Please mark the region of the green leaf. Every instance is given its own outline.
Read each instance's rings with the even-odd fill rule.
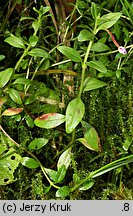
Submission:
[[[91,10],[91,14],[94,20],[97,19],[98,15],[98,12],[96,4],[93,2],[92,1]]]
[[[64,186],[62,187],[56,191],[56,197],[59,197],[64,198],[68,196],[70,194],[71,190],[69,186]]]
[[[34,169],[40,166],[38,162],[32,158],[27,157],[23,157],[21,162],[23,166],[26,166],[27,168]]]
[[[18,114],[22,112],[23,110],[23,108],[9,108],[5,110],[2,114],[2,115],[6,116],[10,116]]]
[[[39,68],[39,71],[43,71],[48,70],[48,69],[50,66],[50,60],[49,59],[45,59]]]
[[[27,105],[32,103],[36,100],[36,96],[34,95],[30,95],[29,97],[25,98],[24,104]]]
[[[73,48],[72,48],[65,46],[60,46],[56,48],[64,55],[68,58],[75,62],[81,62],[81,58],[79,53],[78,52],[78,51]]]
[[[0,72],[0,88],[4,87],[10,80],[11,77],[13,73],[13,68],[9,68],[5,70]]]
[[[34,124],[39,127],[48,129],[56,127],[64,122],[65,122],[65,116],[61,114],[57,113],[47,113],[49,114],[45,114],[39,117],[38,117],[34,120]]]
[[[123,146],[122,146],[125,151],[129,151],[128,150],[133,141],[133,138],[129,136],[128,136],[123,144]]]
[[[48,12],[50,9],[50,7],[49,6],[45,6],[44,8],[42,5],[38,11],[34,6],[33,9],[33,10],[39,14],[41,16]]]
[[[83,145],[91,150],[93,150],[89,145],[86,139],[84,137],[82,138],[78,138],[77,141],[78,141],[83,144]]]
[[[58,169],[60,170],[57,171],[50,169],[45,168],[45,172],[46,172],[52,181],[54,181],[54,183],[58,183],[62,182],[62,181],[64,178],[66,174],[66,168],[64,164]]]
[[[85,108],[84,104],[81,99],[81,98],[78,97],[74,99],[68,104],[66,111],[66,131],[68,134],[72,132],[78,124],[79,124],[83,117],[85,112]]]
[[[32,47],[36,46],[37,43],[39,39],[37,36],[30,36],[29,41],[29,42]]]
[[[114,13],[109,13],[104,15],[100,18],[98,20],[98,27],[97,32],[102,29],[104,29],[104,30],[109,28],[113,26],[118,20],[122,15],[122,13],[118,12]]]
[[[80,177],[78,173],[74,173],[73,176],[73,180],[74,184],[78,183],[80,181]]]
[[[89,77],[85,79],[84,84],[84,91],[88,91],[100,88],[107,85],[106,84],[106,83],[97,79],[92,77]]]
[[[107,71],[106,75],[105,73],[100,73],[96,76],[99,78],[106,77],[115,77],[116,73],[115,72],[111,70],[107,70]]]
[[[91,125],[84,121],[80,122],[82,123],[82,127],[84,135],[84,138],[82,138],[76,139],[79,141],[86,147],[91,150],[96,151],[101,151],[100,140],[98,135],[96,131]]]
[[[19,38],[13,35],[9,37],[4,40],[6,42],[9,44],[14,47],[25,49],[24,43],[23,43],[22,39]]]
[[[96,144],[90,137],[90,139],[88,142],[86,138],[78,138],[77,140],[80,142],[87,148],[94,151],[99,151],[98,146],[97,142]],[[93,135],[92,134],[92,136],[93,136]]]
[[[35,32],[37,32],[40,26],[40,22],[37,20],[36,20],[32,22],[32,26]]]
[[[89,189],[94,185],[95,181],[93,179],[89,179],[91,180],[88,180],[82,184],[80,188],[79,189],[79,190],[84,191],[88,190]]]
[[[36,20],[32,17],[31,17],[27,16],[29,17],[25,16],[23,17],[22,18],[21,16],[20,21],[27,20]]]
[[[61,165],[65,165],[65,166],[67,170],[71,162],[71,147],[70,147],[61,154],[57,163],[57,166],[58,170],[63,166]]]
[[[117,78],[120,79],[121,79],[121,70],[119,69],[117,69],[115,73]]]
[[[44,186],[43,189],[43,194],[47,194],[50,190],[52,186],[50,185],[48,186]],[[42,194],[42,193],[41,192],[41,194]]]
[[[39,14],[42,15],[47,14],[45,13],[49,12],[50,8],[50,6],[44,6],[46,7],[42,6],[41,6],[39,10]]]
[[[57,172],[56,172],[54,181],[55,183],[59,183],[62,182],[62,181],[66,175],[66,166],[64,165],[62,165]]]
[[[4,144],[3,146],[1,142],[0,147],[0,156],[1,158],[1,154],[4,153],[5,150],[7,150],[6,144],[4,147]]]
[[[106,45],[100,42],[96,42],[98,43],[94,43],[91,48],[92,51],[98,52],[102,52],[110,50],[110,48]]]
[[[47,173],[51,180],[55,182],[56,178],[56,175],[57,171],[51,169],[45,168],[45,172]]]
[[[100,61],[98,61],[94,60],[94,61],[87,62],[87,64],[88,66],[93,68],[103,73],[107,73],[107,69],[104,64]]]
[[[4,59],[6,57],[4,55],[0,55],[0,61]]]
[[[80,42],[92,40],[94,36],[92,33],[85,29],[81,31],[80,32],[78,36],[78,41]]]
[[[28,66],[29,64],[29,59],[28,58],[26,59],[22,59],[20,63],[20,67],[25,70]]]
[[[29,144],[28,148],[34,150],[39,150],[40,149],[48,143],[48,139],[42,138],[36,138]]]
[[[28,114],[26,117],[25,115],[25,120],[28,126],[28,127],[33,128],[34,126],[34,121]]]
[[[36,48],[32,49],[32,50],[28,52],[28,55],[35,57],[39,57],[48,58],[49,56],[49,54],[44,50],[39,48]]]
[[[22,101],[18,91],[12,88],[11,87],[8,91],[9,96],[10,96],[13,101],[20,105],[22,104]]]
[[[10,150],[8,151],[4,154],[4,151],[3,153],[2,150],[3,148],[3,151],[6,150],[4,146],[3,147],[1,150],[1,147],[0,146],[0,150],[2,154],[1,156],[0,154],[0,185],[6,185],[15,181],[14,176],[14,172],[15,170],[18,166],[21,161],[21,156],[19,154],[15,153],[14,149],[12,148],[8,149]]]
[[[6,96],[2,96],[1,98],[0,96],[0,109],[7,100],[7,97]]]
[[[19,84],[17,83],[27,85],[31,85],[32,81],[26,78],[18,78],[12,83],[15,84]]]

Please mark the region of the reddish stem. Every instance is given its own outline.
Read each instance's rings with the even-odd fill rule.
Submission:
[[[115,38],[111,32],[107,29],[106,30],[107,32],[110,36],[114,44],[119,48],[120,46],[117,42]]]

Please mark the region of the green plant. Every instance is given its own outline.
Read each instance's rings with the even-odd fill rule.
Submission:
[[[103,77],[113,77],[113,72],[108,70],[101,59],[96,59],[94,53],[99,49],[103,52],[109,49],[103,42],[95,42],[97,33],[98,34],[100,30],[106,32],[108,28],[110,28],[115,25],[122,15],[120,12],[113,13],[109,13],[100,17],[96,4],[92,3],[91,10],[91,14],[93,18],[93,29],[88,30],[84,29],[80,32],[77,38],[80,43],[85,43],[89,40],[89,44],[84,51],[83,56],[80,50],[59,44],[53,48],[48,52],[42,48],[38,47],[39,39],[38,33],[44,20],[49,16],[48,12],[50,8],[48,7],[41,7],[38,11],[35,7],[34,10],[38,16],[37,20],[31,17],[22,17],[21,21],[27,20],[27,19],[32,21],[33,34],[27,39],[20,36],[11,35],[4,40],[6,42],[14,47],[24,50],[23,51],[14,68],[8,68],[0,72],[1,102],[1,119],[7,116],[11,116],[18,115],[18,121],[21,121],[21,114],[23,115],[29,128],[33,128],[34,125],[45,130],[51,130],[57,133],[63,134],[63,139],[65,136],[65,143],[59,151],[57,151],[55,158],[57,162],[57,167],[54,169],[50,168],[46,168],[36,155],[45,145],[47,146],[50,139],[48,136],[49,135],[33,139],[27,146],[14,141],[5,131],[2,126],[0,126],[1,132],[1,140],[2,140],[0,149],[2,155],[0,159],[1,166],[5,166],[5,175],[1,174],[1,185],[5,185],[14,181],[13,173],[20,163],[28,168],[33,169],[40,167],[49,184],[45,189],[46,194],[50,191],[51,187],[57,188],[56,197],[64,198],[68,196],[77,189],[85,191],[91,188],[95,183],[94,178],[100,176],[109,171],[130,163],[133,162],[133,155],[125,156],[121,158],[102,166],[102,167],[91,172],[81,179],[76,166],[73,154],[73,146],[79,142],[89,149],[96,152],[100,155],[102,149],[99,136],[97,132],[92,125],[85,120],[85,104],[82,98],[86,92],[101,88],[108,85],[105,81],[99,79]],[[67,58],[65,62],[69,61],[81,68],[81,78],[79,88],[74,95],[74,99],[69,100],[66,110],[59,101],[59,95],[56,95],[56,91],[51,90],[48,86],[42,84],[42,93],[41,90],[41,82],[39,82],[38,88],[40,92],[39,95],[36,91],[35,87],[37,84],[34,80],[35,76],[43,71],[43,73],[48,72],[50,75],[50,71],[46,70],[50,67],[50,61],[54,52],[57,52],[57,50]],[[50,105],[57,105],[57,107],[50,107],[47,112],[43,110],[41,104],[39,106],[39,116],[35,117],[38,112],[30,108],[35,103],[36,107],[40,101],[45,101],[49,99]],[[65,180],[71,163],[74,171],[72,175],[72,181],[70,186],[69,183],[65,184]],[[120,60],[128,57],[119,54],[120,58],[117,70],[116,76],[120,78],[120,72],[125,62]],[[55,73],[64,72],[71,75],[75,75],[74,71],[66,70],[55,70]],[[130,136],[125,142],[124,147],[128,149],[133,139]],[[56,131],[56,127],[65,124],[65,130],[63,127]],[[12,104],[11,108],[4,108],[7,104]],[[30,71],[33,66],[34,68],[34,72]],[[25,73],[20,73],[24,70],[28,71]],[[9,168],[7,164],[10,164],[11,170]],[[91,60],[87,61],[90,55]],[[27,156],[23,156],[24,152]],[[91,72],[88,71],[88,66]],[[6,149],[8,152],[4,153]],[[54,109],[54,112],[50,111]]]

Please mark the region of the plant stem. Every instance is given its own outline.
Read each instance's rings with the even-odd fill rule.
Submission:
[[[86,66],[87,68],[86,63],[90,52],[93,42],[93,41],[92,39],[89,43],[86,53],[84,59],[82,66],[82,73],[81,82],[79,94],[79,96],[80,98],[83,91],[83,87],[85,76]]]
[[[81,82],[79,94],[79,96],[80,98],[83,91],[84,86],[83,86],[85,78],[85,73],[87,65],[86,67],[86,65],[88,57],[90,53],[90,52],[94,39],[92,39],[91,41],[90,39],[89,45],[88,45],[86,53],[84,59],[82,66],[82,73]],[[97,19],[95,21],[94,29],[93,32],[94,37],[95,36],[97,32],[97,28],[98,16]]]
[[[75,136],[75,128],[72,132],[72,136],[70,141],[66,147],[62,150],[57,153],[54,158],[54,159],[65,151],[69,148],[72,147],[73,142],[74,144]]]
[[[17,63],[16,62],[15,69],[13,70],[17,70],[19,65],[24,57],[26,56],[28,52],[31,47],[31,45],[28,45],[28,46],[24,51]]]

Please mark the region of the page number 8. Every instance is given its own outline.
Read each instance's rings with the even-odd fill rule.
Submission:
[[[129,203],[124,203],[124,207],[123,211],[129,211]]]

